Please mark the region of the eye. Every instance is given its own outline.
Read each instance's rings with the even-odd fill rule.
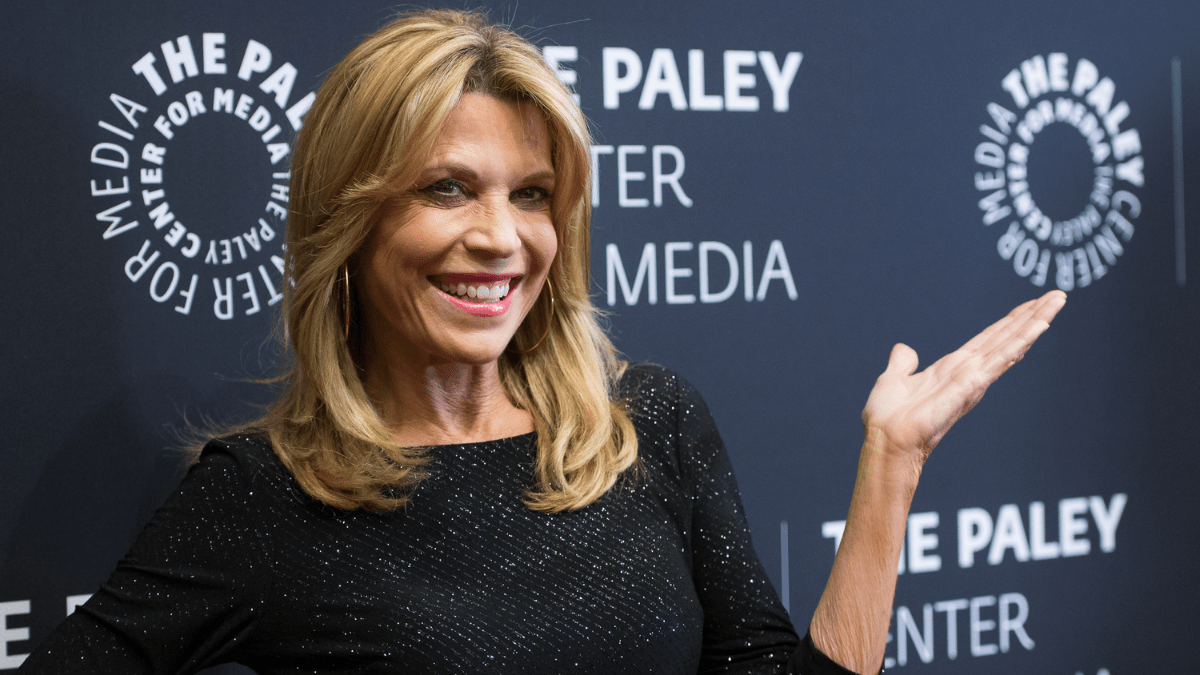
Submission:
[[[434,201],[445,204],[452,204],[462,201],[467,195],[467,188],[460,181],[450,178],[442,178],[419,190],[420,194]]]
[[[538,186],[526,186],[513,191],[510,196],[510,200],[523,208],[539,210],[548,207],[551,200],[552,195],[546,188]]]

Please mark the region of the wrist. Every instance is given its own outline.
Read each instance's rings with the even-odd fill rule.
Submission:
[[[866,483],[862,487],[873,487],[899,489],[911,496],[915,490],[920,477],[926,454],[920,449],[901,442],[878,427],[867,426],[859,463],[857,480],[861,483]]]

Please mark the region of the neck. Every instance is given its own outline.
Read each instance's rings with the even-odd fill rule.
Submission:
[[[498,362],[479,365],[429,361],[420,363],[409,359],[388,359],[386,363],[374,358],[366,367],[366,390],[377,410],[394,433],[396,442],[405,446],[442,445],[486,441],[528,433],[533,430],[532,416],[526,411],[518,408],[509,400],[501,382]]]

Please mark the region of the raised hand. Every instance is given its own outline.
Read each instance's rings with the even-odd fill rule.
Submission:
[[[1022,304],[961,347],[918,373],[918,356],[910,347],[898,343],[892,350],[887,369],[877,380],[862,414],[864,429],[869,439],[877,434],[889,452],[905,453],[920,466],[951,426],[977,403],[991,384],[1021,358],[1064,305],[1067,296],[1060,291],[1052,291],[1039,298]]]
[[[918,355],[903,343],[894,346],[887,368],[871,391],[862,416],[866,437],[860,456],[858,473],[841,543],[826,588],[809,626],[817,648],[856,673],[876,673],[883,659],[900,554],[908,512],[923,463],[949,428],[978,402],[991,383],[1023,356],[1066,302],[1065,293],[1054,291],[1021,305],[960,348],[917,374]]]

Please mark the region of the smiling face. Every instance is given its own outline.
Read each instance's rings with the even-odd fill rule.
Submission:
[[[369,361],[378,354],[416,360],[411,365],[450,363],[481,365],[497,361],[539,295],[558,246],[551,215],[554,174],[547,126],[536,105],[502,101],[481,93],[464,94],[433,143],[415,187],[388,201],[360,256],[356,282],[361,309],[363,355]]]

